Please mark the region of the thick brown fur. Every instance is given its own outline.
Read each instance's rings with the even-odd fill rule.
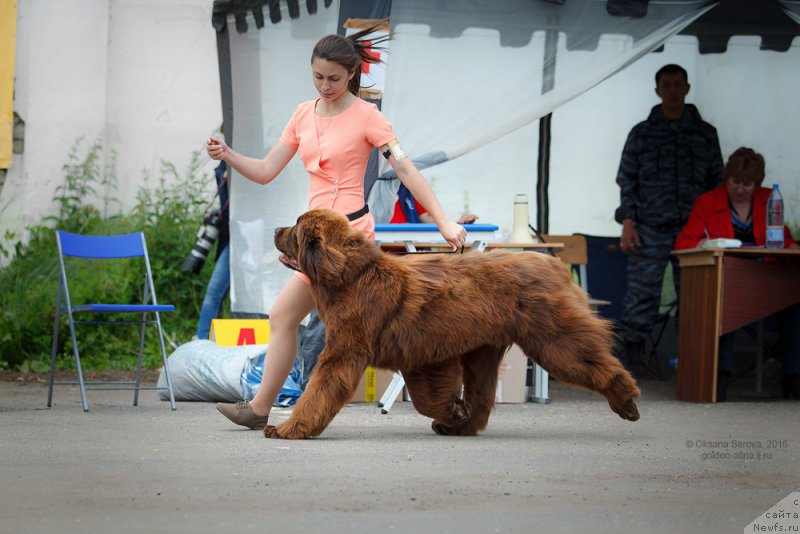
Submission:
[[[299,217],[295,227],[276,229],[275,242],[288,266],[295,262],[311,281],[311,289],[326,330],[326,344],[307,387],[288,420],[277,426],[265,427],[266,437],[297,439],[320,435],[343,405],[350,400],[367,365],[401,371],[413,403],[418,412],[433,419],[434,432],[447,435],[474,435],[485,428],[494,402],[499,364],[509,346],[516,342],[528,356],[560,382],[580,386],[604,395],[613,411],[632,422],[640,417],[633,399],[641,393],[632,377],[612,354],[613,334],[609,323],[590,311],[585,293],[573,283],[566,267],[556,258],[540,253],[496,251],[483,253],[396,256],[384,254],[350,226],[344,216],[330,210],[312,210]],[[460,395],[462,380],[465,394]]]

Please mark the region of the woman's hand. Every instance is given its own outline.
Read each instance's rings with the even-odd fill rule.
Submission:
[[[216,160],[224,160],[229,151],[229,147],[225,143],[224,141],[214,136],[210,136],[207,141],[206,148],[208,154],[211,159]]]
[[[456,223],[449,220],[439,228],[440,232],[445,239],[455,250],[461,247],[465,244],[467,232],[463,227]]]
[[[458,224],[473,224],[478,218],[478,216],[472,213],[464,213],[457,221]]]

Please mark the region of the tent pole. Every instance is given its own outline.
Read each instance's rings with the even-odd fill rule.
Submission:
[[[230,39],[227,22],[222,29],[216,32],[219,73],[223,121],[223,129],[225,141],[229,146],[234,146],[233,139],[234,130],[233,117],[232,72],[231,67]]]
[[[551,132],[551,124],[552,112],[539,119],[539,134],[536,193],[537,205],[536,226],[539,232],[543,234],[549,233],[549,198],[548,193]],[[555,84],[555,73],[558,32],[552,29],[547,29],[545,36],[545,41],[543,65],[542,86],[541,94],[545,94],[553,89]]]

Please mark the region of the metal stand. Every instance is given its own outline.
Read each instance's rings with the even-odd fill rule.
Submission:
[[[542,404],[550,404],[549,391],[549,375],[545,370],[536,364],[534,364],[534,379],[535,381],[533,401]]]
[[[389,411],[397,398],[401,393],[405,383],[401,373],[399,372],[395,372],[389,385],[386,389],[377,406],[382,407],[381,414],[388,414]]]

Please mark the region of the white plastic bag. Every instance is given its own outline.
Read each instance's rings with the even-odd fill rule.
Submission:
[[[251,358],[256,358],[266,353],[267,345],[251,345],[231,347],[222,347],[208,340],[198,340],[181,345],[167,358],[176,401],[236,402],[244,398],[240,379],[245,366]],[[162,368],[158,381],[158,387],[166,387],[166,379]],[[160,389],[158,397],[162,400],[168,400],[168,392]]]

